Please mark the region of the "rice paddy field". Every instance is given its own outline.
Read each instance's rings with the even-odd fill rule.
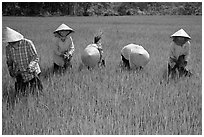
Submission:
[[[27,38],[32,40],[35,45],[40,58],[40,64],[42,72],[41,77],[44,87],[44,96],[35,97],[31,95],[26,98],[22,96],[13,108],[7,107],[7,101],[9,96],[14,90],[14,81],[9,75],[6,64],[5,43],[2,44],[2,134],[5,135],[201,135],[202,133],[202,16],[116,16],[111,17],[2,17],[2,29],[6,26],[13,28],[22,34]],[[166,63],[168,59],[169,47],[171,42],[170,35],[182,28],[192,37],[191,44],[191,56],[188,67],[194,72],[194,76],[167,81],[163,77],[166,67]],[[73,68],[62,75],[48,75],[52,67],[52,47],[54,43],[53,31],[64,22],[76,31],[73,35],[75,50],[72,62]],[[80,71],[78,69],[81,63],[81,53],[85,47],[93,41],[93,37],[99,30],[103,30],[104,34],[102,41],[106,63],[106,68],[95,68],[90,71],[84,68]],[[119,65],[121,59],[120,54],[122,47],[131,43],[142,45],[149,53],[151,57],[150,61],[142,71],[126,70],[122,70]]]

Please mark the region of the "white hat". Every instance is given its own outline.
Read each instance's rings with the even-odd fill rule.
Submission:
[[[61,24],[54,32],[54,33],[58,31],[65,30],[69,31],[74,32],[74,30],[68,26],[64,24]]]
[[[96,49],[96,44],[91,44],[87,46],[84,50],[81,56],[82,63],[86,66],[89,67],[93,68],[97,65],[100,60],[100,54],[97,48]]]
[[[131,49],[131,51],[129,57],[130,68],[132,69],[137,68],[141,66],[143,67],[148,63],[150,58],[149,54],[145,49],[139,48],[135,48]]]
[[[3,36],[4,34],[3,42],[15,42],[23,39],[25,37],[23,35],[16,31],[8,27],[6,27]]]
[[[192,38],[182,29],[179,30],[172,35],[170,36],[173,37],[179,37],[177,36],[184,37],[190,39]]]
[[[142,46],[131,43],[132,44],[129,44],[123,47],[121,51],[122,56],[123,55],[125,59],[129,60],[129,56],[131,52],[131,49],[136,48],[137,49],[138,48],[142,48],[143,50],[143,47]]]

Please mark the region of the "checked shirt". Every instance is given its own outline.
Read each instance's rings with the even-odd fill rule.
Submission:
[[[31,40],[26,39],[24,39],[20,41],[13,45],[9,44],[10,45],[6,46],[6,51],[7,65],[10,73],[12,71],[15,75],[16,76],[19,74],[21,74],[24,82],[26,82],[34,78],[34,74],[29,73],[28,71],[28,67],[31,61],[35,61],[37,64],[37,69],[40,69],[38,63],[39,59],[35,48],[34,45]],[[38,72],[41,70],[37,70]]]

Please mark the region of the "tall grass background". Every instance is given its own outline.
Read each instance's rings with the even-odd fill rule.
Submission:
[[[6,44],[2,43],[2,134],[34,134],[38,135],[45,134],[69,134],[73,135],[77,134],[100,135],[98,134],[108,135],[115,134],[130,135],[134,134],[139,135],[144,134],[151,135],[160,134],[165,135],[180,134],[185,135],[189,134],[194,135],[198,135],[202,134],[202,38],[202,16],[125,16],[121,17],[2,17],[2,30],[6,25],[22,33],[26,38],[31,39],[34,43],[40,58],[40,64],[43,74],[52,67],[52,47],[54,43],[53,38],[53,32],[60,24],[65,23],[75,30],[73,37],[75,47],[75,51],[72,62],[73,68],[61,76],[57,75],[42,78],[45,96],[41,96],[37,98],[33,96],[29,96],[25,104],[25,98],[20,98],[14,109],[7,108],[6,101],[10,92],[14,92],[14,81],[9,75],[6,65],[5,48]],[[197,74],[189,78],[182,78],[175,80],[171,80],[168,84],[162,76],[166,67],[166,63],[168,58],[169,46],[171,42],[170,35],[182,27],[192,38],[191,43],[191,58],[189,62],[189,68]],[[129,43],[133,43],[141,45],[149,52],[151,59],[148,65],[141,71],[124,71],[119,68],[120,56],[120,49]],[[96,68],[91,71],[84,69],[78,71],[81,61],[81,53],[85,47],[93,41],[93,36],[100,30],[104,31],[103,42],[104,55],[106,60],[106,67],[102,69]]]

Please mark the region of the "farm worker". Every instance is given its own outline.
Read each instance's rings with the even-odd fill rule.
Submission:
[[[150,58],[149,54],[142,46],[134,44],[129,44],[125,46],[124,46],[121,51],[122,62],[124,66],[128,68],[129,69],[139,69],[137,68],[141,69],[148,63]]]
[[[9,43],[6,47],[6,54],[7,64],[10,76],[16,79],[15,86],[15,90],[14,97],[20,93],[20,91],[23,95],[27,95],[26,90],[26,89],[30,89],[32,93],[34,93],[37,86],[40,91],[42,91],[43,87],[41,81],[38,76],[41,72],[38,62],[39,62],[39,58],[36,50],[34,45],[32,41],[25,38],[24,37],[23,35],[16,31],[8,27],[7,26],[4,32],[4,37],[3,42]]]
[[[98,46],[95,44],[89,44],[84,50],[82,53],[81,58],[83,64],[87,67],[89,68],[87,69],[93,68],[98,65],[98,64],[100,60],[100,53],[98,49]]]
[[[89,44],[84,50],[81,56],[81,57],[83,64],[89,68],[92,68],[96,66],[96,65],[101,66],[105,66],[105,60],[103,58],[103,51],[101,42],[101,38],[103,33],[101,31],[100,34],[95,36],[94,39],[93,44]]]
[[[54,68],[54,72],[64,72],[68,67],[72,67],[71,62],[72,57],[75,49],[73,41],[71,36],[69,36],[70,34],[74,32],[74,30],[68,26],[64,24],[62,24],[53,32],[55,37],[55,44],[53,50],[53,58]]]
[[[103,50],[101,40],[103,34],[101,31],[99,34],[94,37],[94,39],[93,43],[97,45],[97,48],[100,54],[100,56],[99,65],[104,66],[105,66],[105,61],[103,57]]]
[[[188,70],[186,69],[187,63],[189,59],[190,53],[190,49],[191,45],[189,41],[192,38],[182,29],[180,29],[172,35],[170,37],[174,41],[171,44],[169,56],[168,69],[168,77],[171,74],[176,74],[176,70],[178,70],[179,74],[179,76],[185,75],[186,76],[190,76],[192,73]]]

